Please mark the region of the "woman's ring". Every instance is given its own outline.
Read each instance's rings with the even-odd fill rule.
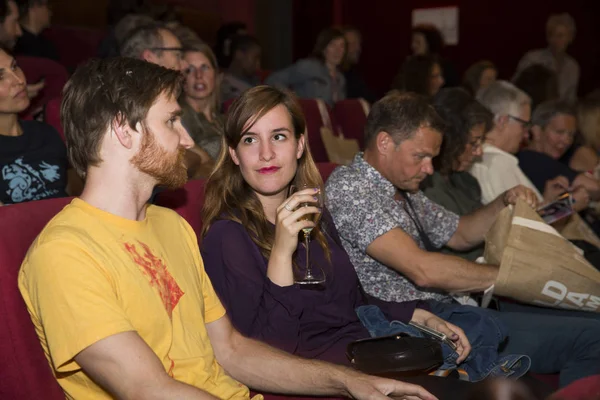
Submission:
[[[293,210],[290,206],[288,202],[284,207],[287,211],[292,212],[293,212]]]

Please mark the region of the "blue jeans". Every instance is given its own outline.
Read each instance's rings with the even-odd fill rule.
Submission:
[[[439,317],[457,325],[463,325],[468,328],[464,329],[472,347],[471,353],[461,365],[471,382],[479,381],[489,376],[506,377],[519,377],[526,373],[530,365],[530,361],[527,356],[515,355],[507,355],[499,357],[498,348],[505,339],[507,330],[500,321],[478,308],[454,304],[439,310]],[[377,306],[369,305],[356,308],[357,315],[372,337],[384,336],[401,332],[418,337],[423,336],[419,330],[411,326],[398,321],[390,322]],[[442,343],[444,363],[438,370],[447,370],[457,368],[456,362],[458,355],[448,344]]]
[[[544,314],[533,312],[526,312],[530,307],[523,305],[520,309],[525,312],[500,312],[488,309],[483,310],[503,323],[508,328],[508,339],[501,349],[500,354],[525,354],[531,358],[531,372],[546,374],[560,373],[560,386],[563,387],[576,380],[591,375],[600,374],[600,321],[590,318],[571,316],[559,309],[554,316],[550,311]],[[433,301],[427,301],[434,314],[452,305]]]

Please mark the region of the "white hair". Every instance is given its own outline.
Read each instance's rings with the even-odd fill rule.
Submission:
[[[520,107],[524,105],[531,105],[531,98],[526,93],[509,82],[502,80],[498,80],[487,87],[481,89],[477,92],[476,99],[496,116],[512,114],[518,114]]]

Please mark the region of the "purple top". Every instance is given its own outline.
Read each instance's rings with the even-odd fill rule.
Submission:
[[[219,220],[212,225],[202,243],[201,251],[206,270],[235,327],[244,335],[258,339],[290,353],[309,358],[316,358],[347,365],[346,346],[352,341],[369,337],[369,333],[362,325],[354,311],[356,307],[367,304],[378,305],[391,320],[409,321],[412,317],[415,307],[427,308],[417,301],[398,303],[387,303],[370,297],[366,300],[359,287],[359,282],[354,268],[340,242],[329,213],[325,211],[322,222],[330,248],[332,264],[326,271],[327,280],[322,291],[296,285],[281,287],[270,281],[266,275],[268,263],[243,226],[230,220]],[[311,258],[315,263],[324,267],[328,265],[323,250],[314,240],[311,244]],[[295,260],[298,265],[305,266],[305,253],[300,243]]]

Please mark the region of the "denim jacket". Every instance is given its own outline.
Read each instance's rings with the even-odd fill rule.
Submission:
[[[326,66],[320,60],[313,58],[307,58],[300,60],[288,67],[273,73],[265,80],[266,85],[281,86],[291,89],[301,98],[314,98],[321,99],[331,106],[338,100],[342,100],[346,98],[346,84],[344,74],[340,71],[336,76],[335,86],[331,76]],[[333,99],[333,86],[337,87],[338,99]]]
[[[494,318],[475,307],[460,306],[456,307],[451,307],[442,315],[436,315],[449,322],[462,327],[472,347],[470,354],[463,362],[460,367],[467,373],[469,381],[476,382],[484,379],[489,376],[518,378],[522,376],[530,369],[531,361],[527,355],[507,355],[502,357],[498,357],[498,347],[506,339],[507,333],[506,327]],[[406,333],[412,336],[421,337],[425,336],[418,329],[398,321],[388,321],[382,311],[376,306],[369,305],[356,308],[357,315],[372,337],[384,336],[399,333]],[[444,363],[438,370],[456,369],[458,354],[447,344],[442,343]]]

